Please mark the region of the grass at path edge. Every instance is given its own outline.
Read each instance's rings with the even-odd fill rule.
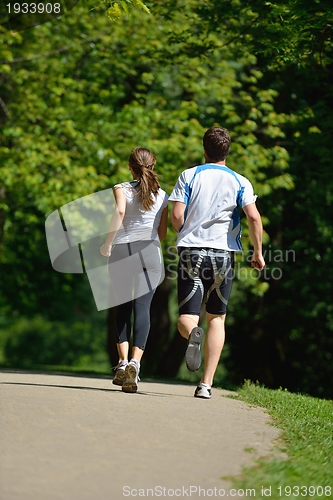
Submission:
[[[278,444],[278,449],[286,454],[287,458],[258,459],[253,467],[245,467],[241,477],[234,479],[234,487],[246,490],[250,488],[255,489],[257,498],[264,498],[268,496],[272,499],[293,498],[309,498],[316,499],[333,498],[333,401],[303,395],[291,393],[286,390],[271,390],[246,381],[242,388],[238,390],[238,398],[251,405],[260,406],[272,417],[273,423],[282,431],[281,440]],[[262,495],[262,487],[266,489],[267,496]]]

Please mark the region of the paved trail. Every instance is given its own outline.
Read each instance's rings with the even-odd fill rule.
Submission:
[[[172,497],[197,499],[206,497],[221,498],[221,493],[239,498],[231,489],[231,482],[220,477],[239,475],[243,465],[252,463],[256,457],[269,455],[280,431],[269,424],[269,418],[263,411],[227,397],[228,391],[214,389],[211,401],[193,398],[194,386],[142,381],[137,394],[125,394],[107,378],[93,378],[54,374],[39,374],[3,371],[1,375],[1,418],[0,422],[1,442],[0,471],[1,477],[0,500],[119,500],[125,498],[168,498]],[[250,454],[249,449],[256,449]]]

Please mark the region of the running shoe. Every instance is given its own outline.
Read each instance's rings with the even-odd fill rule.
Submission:
[[[120,386],[122,386],[125,380],[125,369],[128,363],[128,361],[120,361],[117,366],[112,369],[115,371],[115,376],[112,382],[113,382],[113,384]]]
[[[196,388],[194,395],[194,397],[196,397],[206,399],[210,399],[211,397],[211,386],[207,385],[209,384],[203,384],[201,381]]]
[[[199,369],[202,360],[201,349],[201,344],[204,337],[204,333],[203,329],[199,327],[194,327],[191,332],[188,341],[188,346],[185,355],[186,364],[189,371],[193,372]]]
[[[129,393],[133,393],[137,392],[138,387],[139,375],[140,366],[139,364],[136,360],[132,359],[128,364],[125,369],[125,380],[122,386],[122,391]]]

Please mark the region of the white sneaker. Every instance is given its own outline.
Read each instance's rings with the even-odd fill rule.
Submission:
[[[120,386],[122,386],[125,380],[125,369],[128,363],[128,361],[126,360],[122,360],[124,361],[119,362],[117,366],[114,368],[115,374],[115,376],[112,382],[113,382],[113,384]]]
[[[201,382],[200,381],[198,385],[196,388],[194,395],[194,397],[202,398],[206,399],[210,399],[211,397],[211,386],[208,385]]]
[[[140,365],[135,359],[131,359],[125,369],[125,380],[122,386],[122,391],[129,393],[133,393],[137,392],[138,386],[139,377]]]

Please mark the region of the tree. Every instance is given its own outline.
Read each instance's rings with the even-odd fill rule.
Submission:
[[[81,196],[108,187],[126,178],[128,154],[135,145],[142,144],[152,149],[157,154],[162,186],[169,193],[182,169],[203,162],[201,140],[205,129],[215,124],[227,126],[234,142],[228,166],[252,179],[260,199],[284,198],[282,193],[294,186],[288,171],[288,154],[282,143],[287,115],[275,110],[278,93],[272,85],[263,86],[264,74],[257,66],[257,58],[247,52],[236,58],[225,35],[213,32],[205,33],[197,22],[199,18],[194,11],[197,2],[179,1],[175,4],[155,3],[154,17],[135,13],[130,21],[114,22],[110,33],[110,21],[97,9],[89,13],[83,10],[76,17],[66,16],[62,22],[43,26],[26,32],[12,33],[5,41],[2,58],[4,98],[7,113],[3,118],[1,183],[6,193],[4,209],[7,213],[1,270],[6,279],[2,283],[2,310],[9,314],[14,310],[19,314],[35,315],[40,302],[51,317],[65,317],[64,310],[52,299],[61,289],[68,300],[83,288],[82,283],[72,277],[52,274],[53,284],[49,294],[45,294],[50,267],[47,263],[46,249],[42,247],[43,232],[42,223],[46,216],[61,205]],[[166,310],[166,296],[171,307],[174,280],[168,280],[156,297],[157,302],[161,296],[164,303],[156,302],[153,311],[151,339],[154,347],[147,355],[147,367],[152,366],[153,374],[171,374],[166,369],[174,344],[179,339],[169,317],[163,318],[163,332],[159,320],[159,310]],[[170,231],[164,247],[168,277],[172,277],[174,233]],[[243,282],[244,288],[261,297],[267,289],[269,284],[250,277]],[[20,262],[20,272],[11,276],[9,267]],[[35,277],[31,258],[38,262],[39,272]],[[209,58],[204,55],[205,42],[210,44]],[[179,367],[181,356],[171,369],[173,375]],[[79,292],[71,310],[77,308],[80,297]],[[28,249],[32,257],[25,262],[24,256]],[[12,290],[9,302],[6,280]],[[248,240],[245,226],[244,239],[246,249]],[[184,42],[182,36],[191,32]]]
[[[302,0],[278,2],[259,2],[233,1],[226,3],[214,1],[197,8],[204,33],[228,31],[233,34],[226,43],[238,54],[245,48],[257,57],[257,63],[264,76],[261,82],[264,88],[269,87],[279,94],[274,103],[275,111],[288,117],[282,129],[285,136],[279,141],[289,154],[288,165],[295,189],[282,194],[277,191],[262,200],[261,209],[267,219],[265,226],[270,238],[270,252],[282,251],[284,262],[268,262],[283,271],[283,279],[270,281],[270,287],[265,297],[257,298],[250,294],[238,296],[244,306],[232,328],[232,343],[229,372],[235,374],[234,380],[249,378],[260,381],[271,387],[283,386],[315,395],[330,397],[333,391],[327,382],[332,376],[332,315],[330,299],[332,295],[332,272],[329,264],[333,239],[331,228],[332,183],[331,172],[331,139],[333,134],[332,107],[332,88],[333,58],[332,26],[333,10],[331,3],[325,0],[319,0],[311,4]],[[290,250],[296,258],[287,261],[285,257]],[[206,49],[213,50],[207,42]]]

